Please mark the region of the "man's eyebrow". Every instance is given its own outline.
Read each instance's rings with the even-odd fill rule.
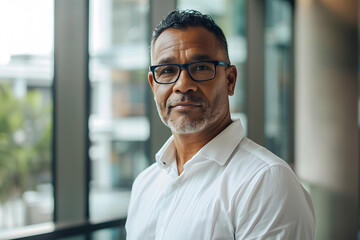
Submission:
[[[160,59],[157,64],[161,65],[162,64],[175,63],[175,58],[173,57],[167,57]]]
[[[157,63],[157,65],[166,64],[176,63],[176,59],[173,57],[167,57],[160,59]],[[205,55],[195,55],[191,56],[191,60],[194,61],[205,61],[212,60],[209,56],[204,54]]]
[[[192,60],[197,61],[202,61],[213,60],[207,55],[193,55],[191,58]]]

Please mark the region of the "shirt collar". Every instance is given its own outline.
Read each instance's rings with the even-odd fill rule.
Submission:
[[[176,150],[173,136],[170,136],[170,137],[165,143],[155,156],[155,158],[157,162],[161,167],[166,169],[167,168],[169,172],[170,171],[170,167],[172,162],[175,161],[176,157]]]
[[[244,130],[240,121],[240,119],[235,119],[232,123],[209,142],[202,148],[199,151],[196,155],[200,156],[203,158],[217,162],[220,165],[224,165],[227,161],[235,149],[244,137]]]
[[[244,136],[244,130],[240,121],[240,119],[236,119],[226,128],[221,132],[214,138],[203,147],[199,151],[193,158],[198,156],[208,160],[214,161],[221,165],[224,165]],[[176,158],[176,151],[173,136],[171,136],[166,142],[163,146],[158,152],[155,157],[157,162],[161,167],[170,171],[170,167]]]

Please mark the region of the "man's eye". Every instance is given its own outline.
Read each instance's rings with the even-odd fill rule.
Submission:
[[[196,68],[196,70],[201,71],[205,70],[209,70],[209,67],[205,65],[198,65]]]
[[[194,65],[191,69],[192,72],[201,72],[208,71],[212,71],[212,67],[210,65],[206,64],[198,64]]]
[[[177,72],[177,68],[173,66],[166,66],[161,68],[160,68],[158,72],[159,75],[167,75],[176,74]]]

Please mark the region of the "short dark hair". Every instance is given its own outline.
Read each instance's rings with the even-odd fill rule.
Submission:
[[[163,31],[169,28],[181,29],[185,29],[190,26],[191,27],[196,27],[201,26],[213,33],[218,40],[221,46],[225,51],[228,56],[228,47],[226,38],[222,30],[214,21],[210,15],[204,14],[198,11],[194,10],[175,10],[168,14],[156,27],[153,32],[151,42],[153,47],[155,42],[160,35]]]

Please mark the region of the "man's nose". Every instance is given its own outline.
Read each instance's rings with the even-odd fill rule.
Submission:
[[[190,76],[186,68],[184,68],[179,71],[181,71],[179,77],[179,79],[174,84],[173,91],[175,92],[179,92],[183,93],[191,91],[196,91],[197,89],[197,84]]]

